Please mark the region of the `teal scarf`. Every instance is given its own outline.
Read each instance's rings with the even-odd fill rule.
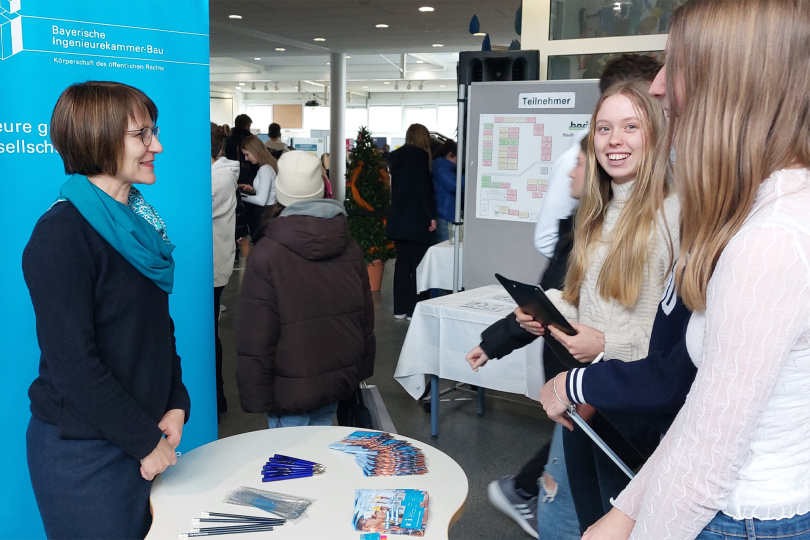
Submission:
[[[142,274],[168,293],[172,292],[173,284],[174,262],[171,254],[175,247],[168,239],[164,222],[153,208],[147,204],[143,197],[135,187],[131,187],[127,206],[120,203],[90,182],[85,176],[74,175],[63,184],[60,191],[61,200],[70,201],[97,232],[120,254]]]

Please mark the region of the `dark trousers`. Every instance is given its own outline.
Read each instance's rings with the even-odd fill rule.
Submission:
[[[629,483],[630,479],[601,449],[596,446],[582,429],[576,426],[574,432],[563,428],[563,440],[566,464],[572,496],[582,533],[611,509],[610,499],[616,497]],[[598,433],[610,448],[632,469],[640,467],[656,448],[660,440],[660,434],[649,425],[642,417],[636,418],[626,414],[607,413],[608,417],[598,412],[588,423]]]
[[[218,332],[218,325],[220,314],[221,296],[225,286],[220,287],[214,287],[214,323],[215,335],[215,353],[217,405],[218,413],[224,413],[227,409],[227,402],[224,393],[224,382],[222,374],[222,346]]]
[[[59,438],[58,428],[32,417],[26,434],[28,466],[32,485],[47,536],[50,540],[59,539],[143,539],[151,526],[149,499],[151,483],[141,478],[139,462],[105,440],[63,440]]]
[[[258,233],[266,207],[257,205],[247,202],[243,202],[244,207],[252,242],[257,243],[260,237]]]
[[[416,269],[430,246],[420,242],[401,240],[394,240],[396,255],[395,268],[393,284],[394,314],[401,314],[412,315],[417,301],[416,282]]]

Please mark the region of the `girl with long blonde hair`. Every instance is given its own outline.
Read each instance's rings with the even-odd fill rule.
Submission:
[[[248,215],[248,219],[251,236],[254,244],[258,241],[258,233],[264,212],[276,203],[275,181],[278,168],[277,161],[271,154],[262,141],[256,135],[250,135],[241,142],[241,151],[247,161],[260,166],[252,185],[243,184],[239,185]]]
[[[574,246],[570,258],[563,291],[547,291],[549,297],[580,333],[569,337],[551,327],[551,335],[567,346],[576,359],[582,362],[592,361],[600,352],[607,357],[629,361],[646,357],[654,316],[663,291],[665,279],[671,270],[678,241],[679,230],[677,198],[670,191],[667,181],[666,161],[660,163],[658,145],[666,130],[666,121],[661,105],[648,95],[648,86],[638,81],[625,81],[613,85],[603,93],[595,109],[590,126],[587,179],[574,224]]]
[[[810,6],[805,0],[705,0],[687,2],[673,14],[664,84],[658,79],[652,88],[671,104],[670,138],[676,151],[674,171],[684,218],[677,281],[685,304],[695,310],[686,331],[686,346],[698,372],[684,405],[655,454],[615,502],[615,508],[588,532],[584,538],[714,539],[719,538],[808,538],[810,531],[810,410],[805,404],[810,385],[810,103]]]

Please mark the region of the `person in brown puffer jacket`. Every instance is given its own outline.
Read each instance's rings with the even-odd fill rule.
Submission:
[[[289,151],[279,159],[276,186],[277,203],[264,227],[247,263],[243,280],[237,321],[237,380],[241,404],[245,412],[265,412],[270,428],[309,425],[330,425],[339,400],[351,396],[361,382],[372,375],[376,346],[374,331],[374,309],[361,247],[352,239],[342,202],[322,198],[324,186],[318,158],[303,151]]]

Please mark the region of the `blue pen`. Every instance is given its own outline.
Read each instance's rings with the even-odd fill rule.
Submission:
[[[275,454],[271,459],[278,462],[285,462],[295,464],[308,465],[315,466],[320,464],[313,462],[297,458],[286,456],[279,454]]]
[[[269,482],[289,479],[310,477],[314,475],[311,473],[295,473],[297,474],[283,475],[263,475],[262,482]]]
[[[282,463],[267,462],[263,467],[264,469],[271,468],[283,469],[292,470],[313,470],[317,468],[312,466],[306,465],[294,465]]]

